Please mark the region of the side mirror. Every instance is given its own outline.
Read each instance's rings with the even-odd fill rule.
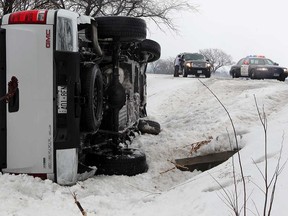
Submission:
[[[274,65],[279,66],[279,64],[275,62],[274,61]]]

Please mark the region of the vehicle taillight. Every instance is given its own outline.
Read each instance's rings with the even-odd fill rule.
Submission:
[[[9,19],[9,24],[46,24],[47,12],[49,11],[45,10],[31,10],[27,11],[23,11],[17,12],[10,14]]]

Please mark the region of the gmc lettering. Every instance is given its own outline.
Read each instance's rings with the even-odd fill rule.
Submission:
[[[50,48],[51,47],[50,42],[51,35],[51,31],[47,29],[46,32],[46,48]]]

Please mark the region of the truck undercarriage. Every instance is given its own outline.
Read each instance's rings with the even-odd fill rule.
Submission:
[[[97,173],[134,175],[146,171],[147,167],[145,155],[138,150],[128,148],[128,144],[139,130],[138,124],[140,119],[147,116],[146,109],[146,71],[147,63],[156,60],[160,57],[160,48],[159,44],[152,40],[146,39],[146,24],[140,19],[125,17],[102,17],[96,18],[98,35],[98,45],[93,45],[91,38],[95,39],[96,28],[88,26],[84,31],[83,35],[79,37],[83,46],[79,48],[82,52],[81,66],[83,71],[90,70],[87,65],[91,64],[91,58],[97,58],[99,69],[102,73],[98,77],[94,83],[98,83],[94,89],[94,108],[89,115],[91,114],[83,124],[84,136],[82,149],[83,153],[82,162],[90,166],[95,165],[98,169]],[[87,130],[87,123],[91,124],[90,129],[97,132],[85,135],[85,127]],[[102,52],[95,53],[93,47],[99,47]],[[88,86],[83,83],[84,77],[81,77],[82,85]],[[86,109],[84,116],[88,113]],[[89,120],[93,119],[94,114],[94,122]],[[158,128],[160,132],[160,124]]]

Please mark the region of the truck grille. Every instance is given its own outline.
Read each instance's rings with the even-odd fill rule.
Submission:
[[[205,68],[206,67],[206,63],[204,62],[195,62],[197,63],[193,63],[193,67]]]
[[[281,68],[271,68],[270,67],[269,72],[273,74],[274,73],[280,74],[283,73],[283,69]]]

